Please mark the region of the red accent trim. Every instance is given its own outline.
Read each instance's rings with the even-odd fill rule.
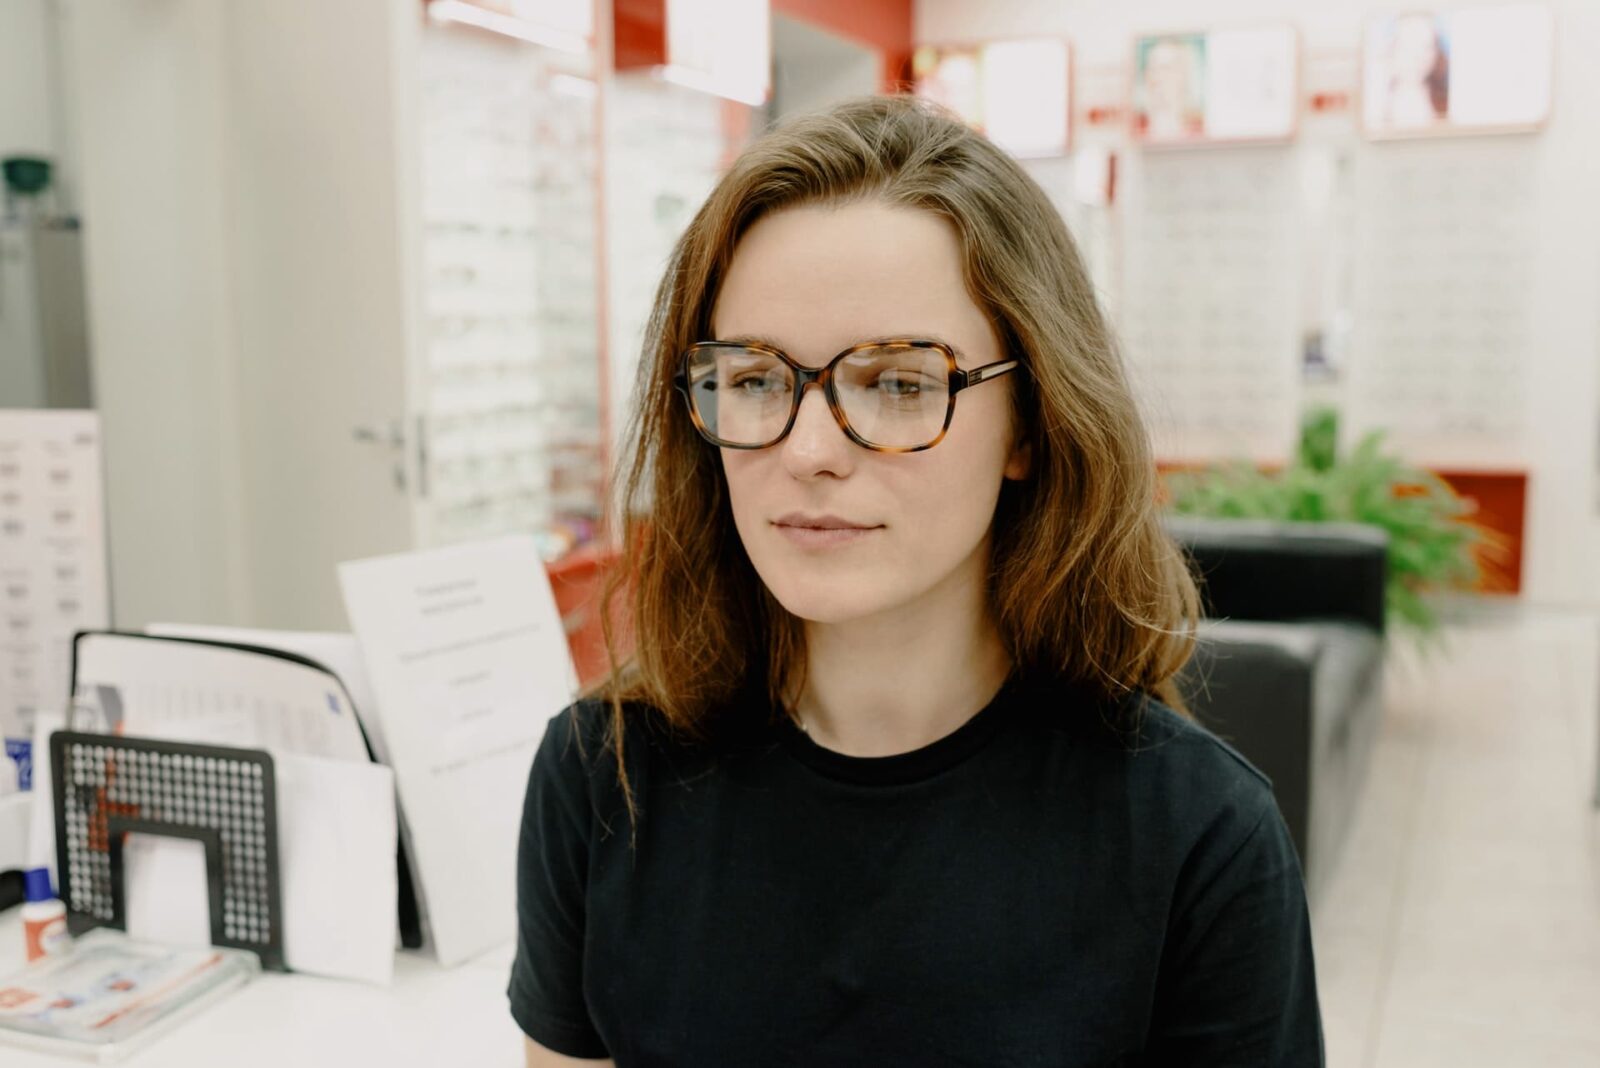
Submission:
[[[721,100],[719,120],[723,139],[723,148],[719,163],[719,170],[726,172],[751,138],[752,109],[743,103],[725,98]]]
[[[593,115],[597,140],[594,150],[596,338],[600,423],[600,477],[598,489],[601,518],[601,537],[607,536],[612,464],[612,435],[617,415],[612,409],[609,322],[609,261],[607,253],[608,232],[606,194],[608,180],[604,134],[606,128],[607,88],[613,66],[609,55],[611,40],[601,22],[607,12],[601,0],[591,0],[595,27],[594,48],[590,56],[595,87]]]
[[[913,49],[913,0],[771,0],[772,11],[804,22],[873,49],[883,55],[881,90],[895,92],[909,83],[910,60]],[[667,0],[612,0],[613,69],[618,71],[659,66],[667,63]]]
[[[889,94],[907,94],[913,92],[912,50],[908,48],[903,50],[890,50],[883,53],[882,72],[880,78],[880,91]]]
[[[1476,510],[1471,517],[1475,522],[1507,539],[1505,556],[1479,550],[1478,558],[1483,577],[1475,589],[1482,592],[1519,594],[1522,582],[1528,475],[1519,472],[1436,471],[1461,497],[1475,502]]]
[[[850,39],[885,53],[888,59],[895,53],[905,53],[908,58],[913,46],[914,0],[772,0],[772,11]]]
[[[609,569],[619,558],[619,551],[607,547],[586,546],[546,565],[558,609],[565,625],[570,648],[581,684],[586,686],[606,676],[609,665],[601,624],[600,603]],[[631,628],[624,617],[619,620],[618,648],[624,652],[632,646]],[[617,605],[620,615],[624,615],[629,601],[625,590],[618,593]]]
[[[613,0],[612,8],[613,24],[612,46],[613,58],[612,69],[618,71],[659,66],[667,64],[666,11],[666,0]]]

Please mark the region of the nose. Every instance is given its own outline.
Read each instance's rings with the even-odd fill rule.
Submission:
[[[853,469],[857,447],[847,436],[829,408],[826,397],[819,384],[810,382],[801,400],[791,432],[780,445],[784,467],[795,478],[804,480],[826,475],[843,478]]]

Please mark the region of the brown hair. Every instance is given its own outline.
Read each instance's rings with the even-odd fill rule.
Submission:
[[[944,110],[912,97],[866,97],[784,123],[749,146],[720,180],[677,244],[655,298],[636,386],[635,410],[622,469],[623,552],[605,592],[603,624],[615,671],[595,689],[611,701],[610,737],[630,815],[636,806],[621,758],[627,702],[647,706],[678,730],[701,736],[712,709],[753,681],[763,680],[774,703],[795,691],[805,666],[802,627],[772,597],[753,569],[735,529],[716,450],[700,439],[671,381],[687,346],[710,337],[712,309],[740,238],[757,219],[790,206],[868,199],[936,213],[955,225],[964,251],[964,274],[973,300],[993,319],[1007,355],[1024,363],[1013,393],[1018,429],[1033,453],[1029,476],[1004,485],[994,519],[989,590],[992,616],[1017,667],[1074,680],[1113,700],[1142,689],[1186,713],[1172,677],[1192,654],[1199,599],[1184,556],[1159,525],[1154,460],[1116,347],[1073,241],[1044,192],[1011,158]],[[635,648],[625,662],[616,656],[615,602],[628,589]]]

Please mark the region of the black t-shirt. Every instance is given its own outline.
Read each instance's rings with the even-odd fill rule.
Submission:
[[[767,703],[747,697],[728,706],[710,743],[686,743],[638,708],[623,748],[640,812],[634,844],[605,733],[609,707],[581,701],[552,721],[534,762],[525,804],[518,862],[519,939],[508,992],[515,1021],[537,1042],[557,1052],[636,1066],[1038,1065],[1295,1066],[1323,1064],[1323,1044],[1301,867],[1266,780],[1232,748],[1145,694],[1112,706],[1069,684],[1011,679],[987,706],[951,734],[909,754],[855,758],[819,746]]]

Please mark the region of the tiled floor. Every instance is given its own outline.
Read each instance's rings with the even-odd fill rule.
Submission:
[[[1600,695],[1600,626],[1593,615],[1526,611],[1451,625],[1447,648],[1428,662],[1401,648],[1389,657],[1384,726],[1355,824],[1312,915],[1330,1066],[1334,1068],[1600,1067],[1600,816],[1594,808],[1597,712]]]

